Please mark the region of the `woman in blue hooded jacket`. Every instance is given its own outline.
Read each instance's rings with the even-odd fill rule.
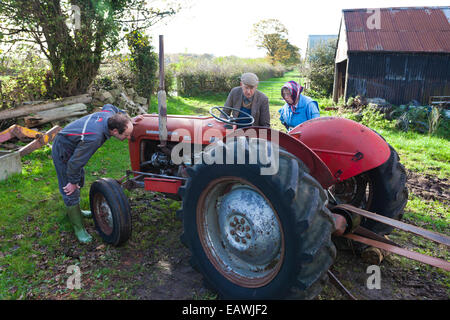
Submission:
[[[290,81],[285,83],[281,89],[281,94],[286,103],[278,112],[280,113],[280,121],[287,128],[288,132],[298,125],[308,120],[320,117],[320,113],[318,103],[309,97],[302,95],[303,87],[294,81]]]

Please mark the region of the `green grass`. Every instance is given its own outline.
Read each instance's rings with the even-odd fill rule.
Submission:
[[[61,263],[64,258],[59,247],[61,232],[71,232],[70,224],[64,215],[65,209],[58,188],[56,175],[51,158],[51,149],[46,146],[22,158],[23,167],[22,174],[17,174],[4,181],[0,182],[0,202],[2,206],[0,214],[0,299],[23,297],[29,287],[33,287],[47,275],[47,271],[39,269],[38,260],[47,260],[46,269]],[[121,177],[129,166],[128,145],[111,139],[93,156],[86,167],[86,182],[87,186],[100,177]],[[82,188],[81,207],[89,208],[88,189]]]
[[[180,206],[179,202],[167,199],[149,207],[135,207],[140,217],[133,222],[133,235],[129,242],[119,249],[107,246],[102,249],[90,248],[78,244],[74,239],[70,224],[64,214],[64,205],[58,190],[57,181],[51,158],[51,150],[47,145],[22,158],[22,174],[17,174],[0,183],[0,299],[54,298],[73,299],[83,298],[88,299],[123,299],[136,298],[130,293],[132,287],[141,284],[140,275],[146,270],[141,267],[124,269],[122,260],[129,250],[152,250],[153,260],[166,254],[157,245],[163,243],[176,243],[179,239],[168,239],[160,230],[181,227],[174,218],[175,212]],[[448,139],[442,136],[431,136],[415,133],[397,132],[391,125],[373,118],[371,124],[398,152],[402,162],[408,170],[436,175],[442,178],[450,178],[450,147]],[[81,203],[82,209],[89,208],[88,190],[92,182],[101,177],[121,178],[130,167],[128,145],[113,138],[109,140],[95,153],[86,166],[86,187],[82,189]],[[411,195],[405,211],[405,220],[425,228],[448,233],[450,220],[448,205],[435,201],[428,201]],[[168,114],[207,114],[210,107],[224,104],[228,93],[204,95],[200,97],[168,97]],[[66,290],[64,283],[67,279],[66,268],[75,262],[81,265],[86,288],[82,292]],[[282,84],[296,76],[293,71],[281,78],[262,83],[258,89],[269,94],[279,92]],[[282,129],[277,111],[284,103],[274,94],[270,99],[270,108],[273,128]],[[324,108],[333,104],[330,98],[323,98],[319,100],[322,115],[337,115],[332,111],[325,111]],[[92,254],[98,254],[99,265],[85,265]],[[207,299],[216,297],[207,293],[193,298]],[[101,239],[94,234],[96,247],[102,245]],[[151,112],[156,112],[157,101],[153,99]],[[85,221],[88,226],[93,227],[93,221]],[[136,194],[127,192],[129,196],[136,197]],[[74,251],[79,258],[73,258]]]
[[[380,134],[395,148],[399,155],[403,164],[409,169],[424,174],[432,174],[437,176],[442,179],[450,177],[450,143],[449,139],[450,135],[446,126],[441,125],[441,128],[433,135],[424,134],[412,131],[405,132],[395,129],[395,122],[386,120],[379,114],[375,114],[369,111],[364,111],[361,123],[375,130]],[[354,120],[356,118],[354,114],[347,113],[339,114],[337,115],[349,118]],[[336,112],[328,111],[329,115],[337,114]]]
[[[435,136],[430,136],[414,132],[400,132],[390,129],[386,130],[380,130],[380,132],[386,139],[398,152],[404,165],[411,170],[423,173],[432,174],[436,175],[440,178],[450,178],[450,141],[444,138]]]
[[[417,224],[423,228],[429,228],[438,232],[443,233],[450,235],[449,224],[450,226],[450,216],[447,204],[437,201],[424,201],[420,198],[412,194],[410,195],[408,200],[407,209],[404,215],[404,220],[409,220]]]

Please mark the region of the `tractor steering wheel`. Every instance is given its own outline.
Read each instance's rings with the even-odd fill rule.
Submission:
[[[209,112],[211,116],[212,116],[217,120],[224,123],[232,125],[245,126],[249,126],[253,124],[255,120],[250,114],[239,109],[234,108],[225,106],[215,106],[210,108]],[[224,111],[226,109],[231,110],[238,111],[238,117],[236,117],[236,118],[229,115]],[[221,118],[213,113],[214,110],[218,110],[225,118]],[[238,120],[249,120],[246,122],[238,122]],[[241,113],[245,115],[245,117],[239,117]]]

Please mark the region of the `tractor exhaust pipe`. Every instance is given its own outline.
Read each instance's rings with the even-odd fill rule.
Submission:
[[[167,140],[168,136],[167,127],[167,113],[166,96],[164,78],[164,48],[163,35],[159,35],[159,87],[157,96],[158,100],[158,105],[159,127],[159,134],[160,144],[158,145],[164,153],[168,154],[171,152],[167,148]]]

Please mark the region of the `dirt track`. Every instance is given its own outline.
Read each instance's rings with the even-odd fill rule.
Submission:
[[[68,263],[80,263],[84,276],[83,284],[87,293],[79,297],[83,299],[111,298],[118,299],[126,298],[152,300],[215,299],[215,294],[206,288],[200,274],[189,265],[190,253],[180,242],[179,237],[182,233],[182,223],[176,219],[175,211],[179,209],[181,202],[168,199],[161,195],[153,194],[140,190],[131,193],[129,198],[132,209],[133,227],[132,237],[124,246],[117,248],[105,245],[97,236],[93,243],[87,246],[74,246],[71,232],[63,236],[61,247],[64,252],[57,253],[73,258]],[[352,246],[341,242],[337,242],[338,247],[337,258],[331,270],[358,300],[446,300],[450,299],[449,280],[449,273],[391,254],[380,265],[381,289],[367,289],[367,282],[370,275],[367,271],[369,264],[362,261],[358,254],[352,250]],[[408,173],[410,180],[408,186],[409,192],[423,198],[448,198],[448,181],[412,173]],[[394,241],[408,248],[415,247],[424,250],[430,250],[420,238],[395,230],[389,237]],[[62,277],[58,286],[50,287],[44,296],[27,296],[27,298],[69,299],[70,293],[58,294],[66,285]],[[342,300],[349,298],[337,290],[330,282],[316,299]],[[102,282],[103,276],[91,276],[101,268],[108,268],[113,270],[109,279],[109,288],[95,290],[96,281]],[[441,246],[433,246],[432,253],[441,258],[449,260],[449,250]],[[88,227],[89,232],[95,234],[92,222]],[[59,274],[66,268],[62,266]],[[426,188],[431,191],[422,190]]]
[[[449,203],[450,201],[450,184],[447,178],[441,179],[431,175],[422,175],[409,171],[408,176],[407,185],[409,190],[417,196],[426,200],[434,200],[442,202]]]
[[[331,270],[338,278],[352,293],[357,299],[384,300],[412,300],[416,299],[445,300],[450,298],[450,290],[442,282],[446,282],[446,274],[435,268],[426,266],[395,255],[388,255],[380,266],[381,276],[381,289],[367,289],[367,281],[371,273],[367,273],[367,269],[370,264],[363,262],[359,255],[352,250],[352,246],[338,241],[338,252],[336,261]],[[215,296],[204,286],[201,275],[193,270],[189,264],[190,252],[177,240],[182,231],[181,223],[177,222],[177,227],[165,235],[172,247],[162,247],[164,259],[147,261],[140,261],[148,264],[148,272],[141,278],[142,284],[135,288],[134,294],[140,299],[190,299],[194,298],[205,299]],[[409,178],[408,185],[409,192],[426,199],[446,200],[450,198],[448,192],[449,188],[448,181],[412,173],[408,173]],[[421,238],[411,237],[403,232],[394,230],[390,238],[407,247],[411,245],[421,246]],[[330,282],[316,299],[349,299],[339,291]],[[132,206],[136,206],[140,202],[152,201],[143,195],[132,200]],[[128,252],[126,259],[136,259],[132,252]],[[442,247],[435,249],[445,255],[446,249]]]

